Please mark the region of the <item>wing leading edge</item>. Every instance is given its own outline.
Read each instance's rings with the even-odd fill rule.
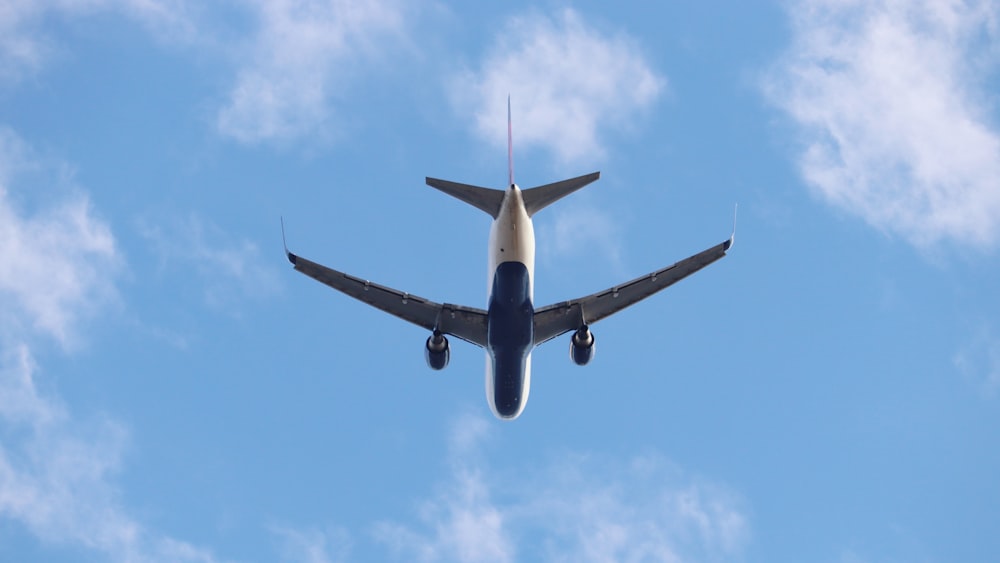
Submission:
[[[363,302],[428,330],[438,330],[443,333],[455,336],[484,348],[487,340],[487,312],[483,310],[451,304],[439,304],[420,297],[371,282],[327,267],[296,255],[286,250],[287,257],[296,270],[328,286]]]
[[[534,316],[534,336],[536,345],[583,326],[592,324],[634,304],[685,278],[725,256],[734,241],[730,238],[726,241],[667,267],[637,278],[625,283],[585,297],[553,304],[536,310]]]

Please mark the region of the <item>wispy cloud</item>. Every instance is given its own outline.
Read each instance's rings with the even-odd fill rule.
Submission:
[[[83,0],[77,1],[55,0],[15,0],[4,3],[0,10],[0,81],[15,81],[26,75],[37,71],[60,50],[59,44],[43,30],[46,17],[78,17],[108,11],[119,12],[141,23],[156,36],[172,41],[192,39],[196,33],[191,4],[186,0]]]
[[[729,560],[739,555],[749,536],[749,526],[739,498],[722,487],[685,474],[680,468],[655,454],[639,455],[625,462],[570,452],[557,461],[529,472],[491,468],[482,452],[495,440],[486,430],[473,433],[455,431],[452,444],[449,476],[432,498],[420,504],[418,526],[383,521],[374,528],[376,537],[391,547],[399,558],[423,561],[514,561],[529,553],[548,561],[638,561]],[[456,428],[487,427],[470,414],[457,422]]]
[[[532,496],[520,510],[548,535],[545,544],[548,559],[555,561],[644,561],[731,560],[739,554],[749,537],[749,526],[738,497],[722,487],[686,474],[677,466],[655,453],[635,456],[625,462],[569,453],[541,473],[533,487]]]
[[[0,365],[0,426],[6,436],[17,437],[0,443],[0,516],[17,521],[43,542],[54,545],[81,547],[100,552],[116,561],[171,561],[210,562],[215,560],[210,553],[184,542],[150,532],[128,515],[112,482],[128,437],[125,429],[113,421],[100,417],[95,420],[83,420],[73,417],[57,398],[43,396],[38,390],[35,380],[35,365],[27,345],[11,345],[8,341],[4,346],[5,357]]]
[[[148,530],[126,513],[113,482],[127,439],[127,432],[120,424],[101,416],[90,419],[75,418],[57,397],[40,392],[37,380],[37,368],[29,343],[33,336],[50,337],[64,343],[75,334],[87,313],[96,312],[115,292],[114,283],[119,257],[110,228],[94,215],[84,196],[76,189],[68,197],[58,184],[63,166],[44,163],[12,131],[0,131],[0,225],[0,310],[4,330],[0,331],[0,432],[5,437],[0,446],[0,517],[19,523],[46,544],[94,550],[115,561],[213,561],[209,552]],[[29,207],[28,200],[38,209],[32,214],[21,209]],[[33,197],[14,197],[28,190]],[[35,334],[20,327],[35,327]],[[31,189],[21,189],[24,181]]]
[[[429,528],[426,532],[416,531],[402,524],[387,521],[377,524],[374,531],[376,539],[388,545],[397,559],[422,561],[498,562],[515,561],[514,547],[503,532],[503,519],[499,512],[491,505],[481,482],[481,475],[464,474],[455,477],[456,481],[449,490],[440,497],[421,506],[420,513],[421,524]]]
[[[539,256],[543,261],[551,262],[560,258],[582,257],[591,258],[596,254],[600,255],[609,263],[616,273],[623,273],[622,251],[620,243],[620,227],[611,214],[596,207],[572,203],[552,211],[553,219],[542,218],[539,224]]]
[[[55,338],[65,345],[72,343],[74,322],[79,318],[114,299],[117,293],[111,280],[121,262],[110,229],[95,214],[85,194],[73,188],[61,166],[45,166],[12,130],[0,128],[0,254],[4,257],[0,264],[0,323],[0,327],[15,334],[25,329],[34,329]],[[30,206],[10,186],[21,181],[32,188],[21,192],[33,193],[50,191],[69,192],[68,196],[41,207],[34,213],[21,208]]]
[[[351,545],[350,537],[346,531],[340,528],[331,528],[324,530],[314,528],[302,529],[281,526],[271,528],[272,533],[280,539],[280,547],[279,551],[281,560],[305,563],[333,563],[347,561]]]
[[[877,228],[897,233],[919,247],[947,240],[987,248],[995,246],[1000,228],[1000,137],[993,105],[996,101],[988,79],[997,70],[997,4],[989,1],[913,0],[810,0],[788,5],[794,29],[791,47],[766,78],[764,88],[768,98],[798,123],[805,144],[798,162],[805,180],[830,203],[859,216]]]
[[[424,532],[416,531],[404,525],[387,521],[378,523],[375,528],[376,537],[389,546],[396,555],[420,561],[502,562],[516,560],[515,547],[510,540],[508,526],[500,508],[494,505],[481,465],[483,461],[478,452],[479,445],[489,434],[489,425],[482,417],[466,414],[453,426],[449,446],[450,451],[451,479],[434,499],[421,504],[419,514],[420,522],[431,530]]]
[[[221,33],[222,25],[210,6],[189,0],[40,0],[7,2],[0,10],[0,84],[14,82],[39,70],[59,53],[69,53],[52,32],[51,19],[70,20],[103,13],[119,14],[142,26],[152,37],[170,45],[193,47],[214,57],[232,57],[235,79],[213,121],[217,132],[243,143],[284,142],[307,136],[322,138],[332,134],[335,99],[356,74],[369,71],[374,62],[389,60],[387,54],[404,52],[409,40],[405,34],[413,15],[405,3],[398,0],[372,0],[364,2],[345,0],[248,0],[234,8],[253,22],[249,39],[237,33],[235,42]]]
[[[343,86],[344,76],[371,60],[389,45],[403,38],[404,22],[403,5],[393,0],[376,0],[364,2],[345,0],[260,0],[252,3],[260,26],[255,39],[241,55],[248,62],[239,69],[236,82],[217,118],[217,127],[221,133],[244,143],[257,143],[267,141],[285,141],[303,136],[328,135],[332,117],[332,99]]]
[[[9,2],[0,13],[0,79],[7,81],[19,78],[22,73],[35,70],[39,67],[46,56],[47,48],[42,40],[32,34],[32,25],[42,11],[38,4],[31,2]]]
[[[477,69],[460,74],[449,81],[448,88],[457,111],[474,119],[476,133],[493,144],[503,146],[506,142],[504,125],[506,96],[511,93],[516,115],[517,146],[536,145],[546,148],[562,161],[578,161],[602,156],[606,145],[598,138],[601,132],[629,127],[642,111],[648,109],[665,87],[665,80],[651,69],[636,42],[623,33],[609,34],[588,25],[580,14],[571,9],[564,9],[552,18],[537,13],[511,18],[497,33],[493,45]]]
[[[995,397],[1000,390],[1000,335],[995,334],[991,326],[983,324],[973,336],[953,357],[954,364],[964,377],[978,387],[985,396],[990,398]]]
[[[277,276],[273,270],[264,267],[257,246],[252,242],[245,239],[238,240],[226,233],[216,225],[192,213],[186,218],[167,225],[155,224],[145,221],[139,224],[139,233],[150,242],[164,269],[176,267],[189,268],[197,274],[203,286],[203,293],[206,303],[218,309],[230,310],[242,300],[258,298],[272,294],[280,288]]]

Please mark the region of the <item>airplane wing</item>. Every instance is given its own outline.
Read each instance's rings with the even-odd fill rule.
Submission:
[[[294,269],[354,298],[393,315],[429,330],[438,330],[482,347],[486,346],[487,336],[487,311],[450,304],[439,304],[417,296],[390,288],[329,268],[286,251],[289,261],[294,265]]]
[[[667,267],[606,290],[581,298],[554,304],[536,310],[534,314],[534,337],[536,345],[578,328],[585,324],[590,325],[644,299],[692,274],[725,256],[733,241],[733,238]]]

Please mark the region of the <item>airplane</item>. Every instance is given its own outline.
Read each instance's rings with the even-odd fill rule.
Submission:
[[[497,418],[510,421],[520,416],[526,406],[530,389],[532,348],[570,331],[570,357],[576,365],[587,365],[595,355],[595,338],[590,329],[591,325],[654,294],[724,257],[734,242],[735,226],[729,239],[672,265],[593,294],[535,309],[533,301],[535,245],[532,217],[545,207],[598,179],[598,172],[523,190],[514,181],[510,102],[508,98],[508,182],[505,190],[487,188],[427,177],[426,184],[486,212],[493,218],[488,243],[489,291],[486,310],[446,303],[438,303],[332,269],[294,254],[285,246],[286,257],[296,270],[347,295],[430,331],[424,347],[425,359],[430,369],[441,370],[448,365],[450,357],[449,335],[486,349],[486,396],[490,409]]]

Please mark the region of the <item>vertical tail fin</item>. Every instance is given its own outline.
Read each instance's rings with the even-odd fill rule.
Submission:
[[[511,109],[510,95],[508,95],[508,174],[509,178],[508,183],[508,187],[514,184],[513,150],[512,149],[512,132]]]
[[[428,185],[469,204],[497,218],[507,190],[498,190],[427,177],[425,181]],[[600,172],[595,172],[590,174],[524,190],[522,196],[526,213],[530,217],[543,208],[563,197],[591,183],[600,177]],[[511,105],[510,94],[508,97],[508,188],[514,184]]]

